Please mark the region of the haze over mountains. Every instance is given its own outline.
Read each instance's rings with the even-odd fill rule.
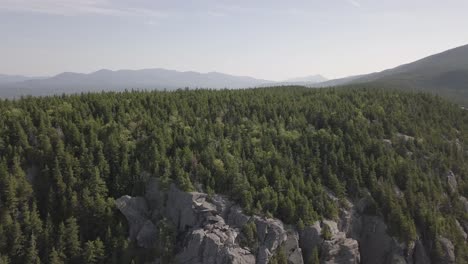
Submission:
[[[39,77],[30,77],[18,75],[10,75],[0,74],[0,84],[11,83],[26,81],[27,80],[41,78]]]
[[[159,69],[127,70],[112,71],[108,70],[101,70],[88,74],[67,72],[48,78],[38,78],[19,76],[0,75],[0,97],[7,98],[18,97],[22,95],[31,95],[38,96],[67,93],[74,93],[100,91],[122,91],[126,89],[140,89],[151,90],[155,89],[202,88],[242,88],[287,85],[301,85],[311,87],[326,87],[362,83],[375,83],[385,87],[402,89],[421,90],[445,95],[463,104],[468,101],[468,45],[466,45],[424,58],[420,60],[380,72],[330,80],[320,75],[313,75],[277,82],[245,76],[237,76],[215,72],[201,73],[191,71],[181,72],[173,70]]]
[[[100,91],[122,91],[126,89],[146,89],[150,90],[155,89],[173,89],[189,87],[190,88],[237,88],[252,87],[267,83],[272,83],[271,81],[252,78],[245,76],[235,76],[216,72],[204,73],[192,72],[194,71],[181,72],[173,70],[159,69],[125,70],[112,71],[103,69],[89,74],[66,72],[49,78],[41,79],[20,79],[16,82],[0,83],[0,97],[15,97],[23,95],[46,95],[66,93],[74,93]]]
[[[327,81],[328,79],[323,76],[319,74],[315,75],[312,75],[303,77],[293,78],[283,81],[285,82],[289,82],[293,83],[295,82],[314,83],[318,83]]]

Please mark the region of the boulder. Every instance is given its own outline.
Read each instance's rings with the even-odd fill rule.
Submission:
[[[446,177],[447,177],[447,181],[449,188],[450,192],[453,193],[457,191],[458,185],[456,177],[452,171],[449,171]]]
[[[442,255],[438,261],[438,263],[453,264],[455,263],[455,259],[454,246],[452,242],[448,239],[444,237],[439,237],[437,240],[438,245],[439,245],[442,252]]]
[[[327,225],[330,231],[332,236],[334,236],[339,233],[338,225],[337,222],[329,220],[323,220],[322,223],[322,227],[323,229],[323,225]]]
[[[347,238],[343,232],[339,232],[330,240],[324,241],[321,250],[322,254],[321,261],[322,263],[333,264],[343,263],[356,264],[360,263],[360,258],[359,245],[357,241],[353,239]]]

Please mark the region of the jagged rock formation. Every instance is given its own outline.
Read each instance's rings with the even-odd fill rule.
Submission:
[[[177,231],[177,243],[175,261],[182,264],[221,263],[246,264],[254,263],[267,264],[274,254],[282,250],[289,264],[303,264],[310,260],[315,248],[320,254],[320,262],[329,264],[346,263],[424,264],[431,263],[429,255],[421,239],[409,244],[400,243],[393,237],[388,234],[387,226],[381,216],[365,214],[367,207],[371,204],[368,198],[363,198],[354,204],[348,201],[341,207],[339,221],[322,220],[304,228],[298,232],[293,229],[287,229],[279,219],[245,215],[240,207],[221,195],[210,196],[201,192],[183,192],[172,184],[167,191],[161,191],[157,179],[151,179],[147,185],[145,197],[136,197],[124,196],[116,200],[117,207],[126,217],[130,226],[129,239],[136,241],[141,248],[153,248],[158,240],[158,222],[165,217],[171,222]],[[451,241],[441,236],[437,242],[444,256],[437,263],[455,263],[454,247]],[[243,237],[242,228],[248,224],[256,228],[255,247],[240,246]],[[324,236],[324,227],[329,234]]]
[[[347,238],[345,233],[338,230],[337,222],[327,220],[322,223],[327,226],[331,233],[331,239],[324,241],[321,248],[322,255],[321,259],[323,263],[331,264],[338,263],[344,263],[355,264],[360,263],[360,258],[359,245],[357,241],[351,238]]]
[[[346,237],[345,233],[339,231],[337,222],[325,220],[321,222],[316,222],[312,225],[304,228],[301,233],[300,245],[304,252],[304,259],[307,260],[311,259],[313,249],[315,248],[321,252],[321,263],[333,264],[342,263],[360,263],[360,258],[359,245],[357,241],[351,238]],[[327,239],[323,237],[322,232],[325,225],[327,226],[331,236]]]
[[[176,258],[177,263],[195,264],[199,263],[218,264],[224,263],[241,264],[247,264],[254,263],[267,264],[275,252],[281,248],[284,252],[290,264],[303,264],[302,252],[299,246],[297,232],[286,229],[280,220],[255,216],[250,217],[242,212],[241,208],[222,196],[216,195],[210,199],[206,193],[194,192],[183,192],[172,184],[167,192],[161,191],[157,180],[151,179],[147,185],[145,197],[136,197],[124,196],[116,200],[117,207],[127,218],[130,228],[130,240],[136,240],[139,246],[145,248],[153,248],[158,237],[157,223],[163,217],[167,217],[175,227],[181,239],[177,249]],[[241,228],[249,222],[254,223],[257,233],[256,248],[249,248],[240,246]]]
[[[288,230],[287,235],[287,239],[285,243],[283,245],[283,249],[285,253],[286,256],[288,256],[288,263],[292,264],[297,263],[303,263],[303,259],[302,250],[299,245],[299,236],[298,232],[292,230]]]
[[[364,198],[353,204],[347,200],[347,207],[340,209],[340,217],[339,226],[341,231],[346,233],[347,236],[353,238],[359,242],[360,259],[363,264],[371,263],[406,264],[414,263],[416,264],[431,263],[428,253],[420,240],[410,244],[399,243],[396,238],[392,237],[388,232],[388,229],[382,217],[377,215],[370,215],[365,213],[366,209],[370,204],[369,198]]]

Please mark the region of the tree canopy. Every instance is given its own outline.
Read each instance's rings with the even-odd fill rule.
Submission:
[[[412,241],[419,237],[432,240],[442,233],[454,242],[459,259],[467,259],[468,249],[457,229],[456,221],[468,221],[468,216],[459,199],[461,195],[468,197],[468,168],[466,143],[468,139],[468,112],[438,97],[421,93],[410,93],[366,87],[349,87],[345,89],[308,89],[299,86],[240,90],[180,90],[172,92],[146,92],[100,93],[0,101],[0,263],[127,263],[140,260],[137,247],[127,241],[127,223],[115,207],[113,200],[125,194],[141,195],[149,176],[159,177],[165,186],[173,182],[185,190],[192,190],[200,183],[208,193],[225,193],[242,206],[246,212],[274,216],[289,224],[307,225],[322,218],[335,219],[345,199],[355,199],[368,195],[375,201],[375,213],[383,215],[392,233],[402,241]],[[456,175],[457,185],[454,189],[447,181],[449,171]]]

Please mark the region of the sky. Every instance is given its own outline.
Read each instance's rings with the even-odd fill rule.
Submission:
[[[238,0],[0,0],[0,73],[34,76],[49,76],[68,71],[88,73],[101,69],[129,69],[162,68],[186,71],[210,72],[214,71],[278,81],[296,77],[318,74],[334,78],[383,70],[458,46],[468,44],[468,1],[462,0]]]

